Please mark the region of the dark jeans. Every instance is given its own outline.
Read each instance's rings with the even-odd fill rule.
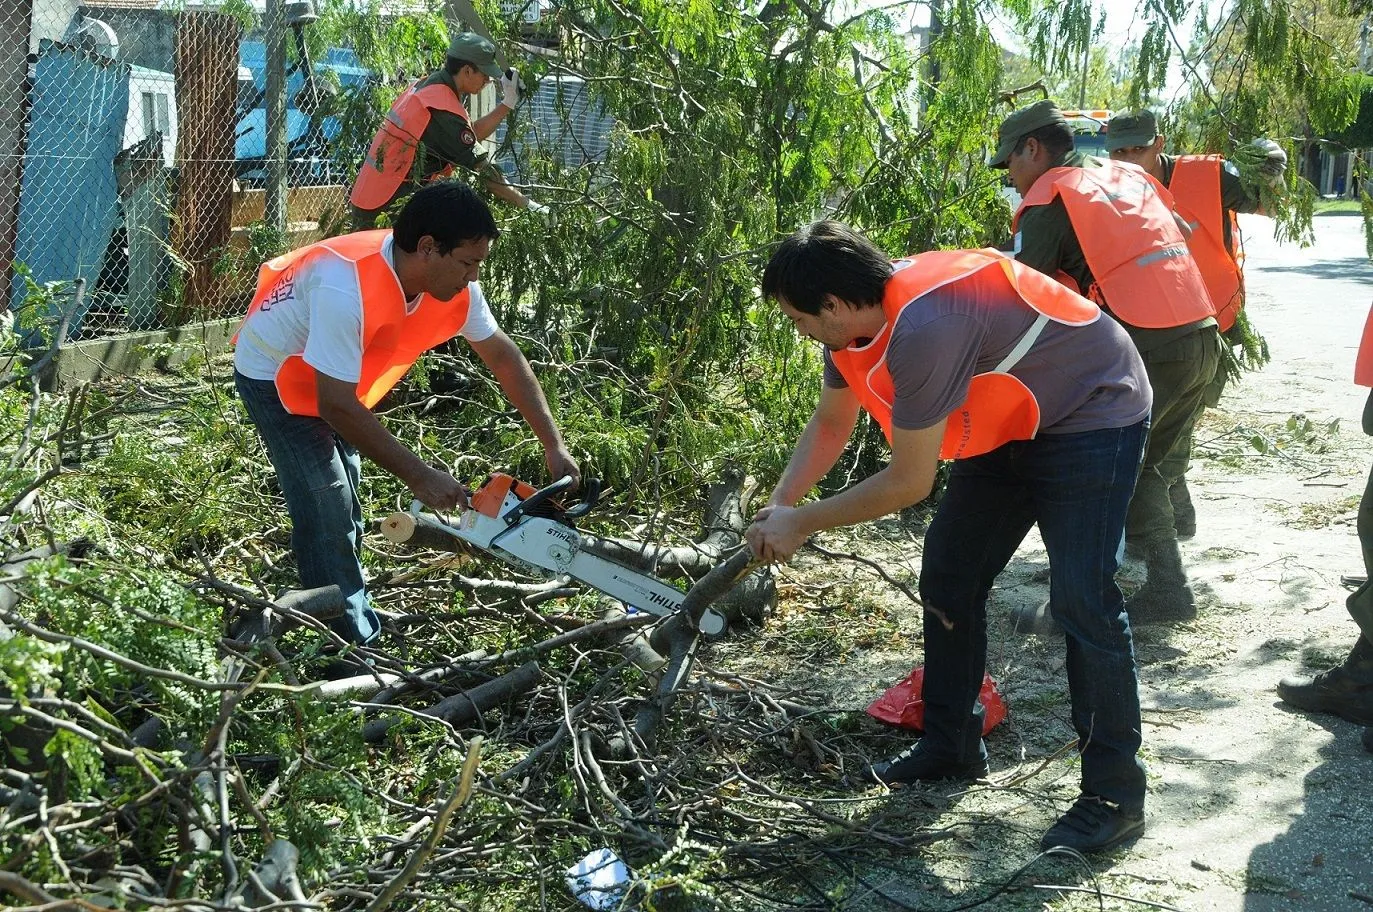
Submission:
[[[926,535],[919,590],[925,604],[941,609],[955,625],[950,631],[928,612],[924,620],[926,668],[923,688],[927,748],[936,755],[969,762],[981,751],[981,713],[976,700],[985,669],[987,648],[986,606],[989,590],[1032,526],[1038,522],[1050,561],[1051,611],[1066,633],[1068,685],[1081,756],[1083,790],[1134,810],[1144,806],[1145,772],[1136,755],[1141,743],[1141,720],[1131,630],[1114,577],[1128,508],[1149,428],[1147,419],[1127,428],[1058,435],[1043,434],[1034,440],[1009,443],[985,455],[953,462],[946,492]]]
[[[1354,593],[1349,596],[1346,603],[1348,609],[1366,639],[1373,644],[1373,468],[1370,468],[1365,490],[1361,499],[1357,516],[1357,531],[1361,546],[1366,579],[1365,583]],[[1371,390],[1364,407],[1362,426],[1365,434],[1373,436],[1373,392]]]
[[[380,628],[379,619],[368,603],[359,555],[364,529],[358,488],[360,481],[360,459],[356,450],[336,434],[328,423],[317,417],[292,415],[284,409],[273,382],[248,379],[235,371],[235,384],[249,416],[262,438],[286,500],[292,524],[291,542],[302,586],[308,588],[339,584],[348,603],[344,616],[330,623],[336,634],[362,645],[376,638]]]

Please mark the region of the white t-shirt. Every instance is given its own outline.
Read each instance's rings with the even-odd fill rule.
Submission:
[[[362,306],[360,289],[353,263],[326,251],[305,265],[287,272],[270,299],[249,317],[239,336],[233,361],[238,372],[253,380],[273,380],[283,360],[291,354],[302,354],[303,360],[317,371],[341,381],[356,382],[361,378],[362,344]],[[499,328],[477,281],[469,284],[469,305],[467,317],[458,334],[473,343],[491,337]],[[394,272],[392,238],[386,237],[380,253]]]

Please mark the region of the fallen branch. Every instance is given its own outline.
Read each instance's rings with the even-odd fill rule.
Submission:
[[[541,674],[539,663],[530,661],[511,672],[472,689],[452,696],[422,711],[421,714],[441,720],[456,728],[474,721],[484,712],[525,692],[535,685]],[[369,721],[364,727],[363,735],[365,742],[374,743],[381,741],[393,726],[402,721],[394,717],[383,717]]]
[[[452,795],[435,816],[433,825],[426,839],[411,857],[399,874],[391,880],[374,901],[367,907],[366,912],[384,912],[424,865],[440,843],[454,813],[465,804],[471,793],[473,780],[480,756],[482,738],[478,736],[471,740],[458,783]]]

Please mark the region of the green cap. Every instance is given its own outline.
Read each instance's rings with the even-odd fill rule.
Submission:
[[[1147,110],[1138,110],[1120,114],[1112,117],[1107,124],[1105,146],[1108,153],[1121,149],[1151,145],[1157,135],[1157,121],[1155,115]]]
[[[1054,124],[1068,124],[1057,104],[1050,100],[1044,100],[1015,111],[1004,120],[998,131],[998,146],[996,152],[988,166],[995,168],[1006,168],[1008,159],[1020,139],[1027,134],[1046,126]]]
[[[504,73],[495,61],[496,48],[489,39],[472,32],[465,32],[457,35],[451,40],[447,53],[448,57],[470,63],[491,78],[500,79]]]

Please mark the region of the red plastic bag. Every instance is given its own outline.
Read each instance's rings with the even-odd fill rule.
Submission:
[[[866,708],[866,712],[878,720],[909,729],[923,730],[924,704],[921,696],[924,671],[924,666],[919,666],[900,682],[888,690]],[[979,698],[984,710],[982,734],[986,735],[1006,718],[1007,712],[1005,701],[991,677],[985,674]]]

